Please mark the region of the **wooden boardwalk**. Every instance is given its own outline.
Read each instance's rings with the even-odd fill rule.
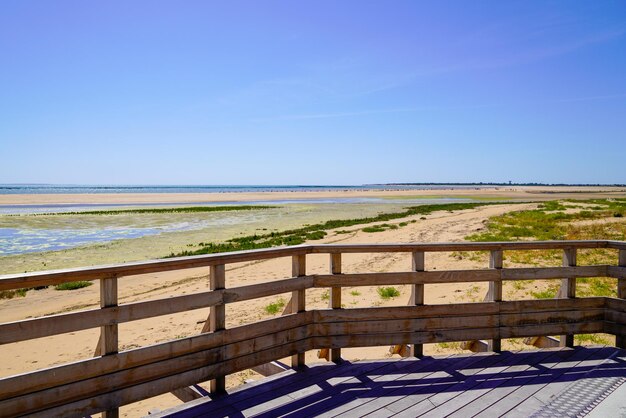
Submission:
[[[318,364],[299,372],[291,370],[243,386],[215,399],[202,398],[153,416],[158,417],[264,417],[287,416],[298,417],[315,416],[386,417],[447,416],[462,417],[529,416],[546,417],[583,415],[595,409],[600,411],[604,400],[611,399],[611,394],[626,381],[626,351],[611,347],[576,347],[514,352],[461,354],[445,356],[368,361]],[[602,416],[620,416],[619,412],[603,410]],[[613,400],[605,405],[622,405],[626,403]]]
[[[102,412],[105,418],[118,418],[120,407],[168,392],[185,402],[194,402],[170,413],[207,416],[344,415],[415,416],[421,414],[497,415],[506,414],[530,415],[538,410],[543,416],[556,416],[562,412],[591,407],[615,385],[619,386],[624,375],[581,378],[589,373],[624,373],[617,349],[573,349],[575,335],[604,333],[615,336],[615,347],[626,348],[626,241],[591,240],[587,241],[553,241],[302,245],[62,270],[0,275],[0,291],[86,280],[100,282],[100,307],[0,323],[0,346],[96,328],[101,332],[93,356],[0,379],[0,417],[80,417]],[[208,289],[161,298],[119,303],[118,286],[133,275],[203,267],[209,272]],[[119,344],[119,325],[150,318],[163,317],[205,308],[203,327],[197,335],[174,336],[156,344],[125,348]],[[344,308],[341,293],[355,287],[410,285],[408,306],[372,306]],[[501,339],[524,339],[525,343],[544,348],[559,345],[571,348],[558,351],[465,355],[446,358],[420,358],[424,344],[458,342],[476,352],[501,352]],[[233,286],[227,279],[234,264],[289,257],[293,268],[285,277]],[[292,294],[283,314],[229,327],[226,315],[228,305],[271,297],[278,298]],[[487,283],[488,291],[481,303],[424,304],[427,286],[447,283]],[[405,253],[412,262],[398,272],[343,272],[342,254]],[[521,280],[549,280],[561,282],[556,299],[524,300],[503,300],[503,284]],[[440,270],[426,262],[428,254],[457,251],[489,251],[489,267],[460,270]],[[562,250],[562,267],[519,267],[503,265],[505,251]],[[222,399],[227,376],[247,369],[264,369],[263,376],[285,369],[271,363],[288,357],[294,370],[248,386]],[[404,360],[334,364],[342,360],[342,348],[388,346]],[[616,278],[615,297],[576,297],[577,278]],[[602,249],[616,256],[613,264],[577,265],[576,251]],[[329,294],[329,307],[307,306],[307,292],[322,288]],[[327,256],[329,274],[307,272],[307,257]],[[306,368],[305,353],[313,350],[332,363]],[[197,387],[198,382],[208,382],[213,401],[207,402],[206,391]],[[566,390],[572,383],[571,393],[586,394],[575,399]]]

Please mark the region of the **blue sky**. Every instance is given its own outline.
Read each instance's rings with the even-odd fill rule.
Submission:
[[[626,4],[622,1],[406,1],[312,1],[308,2],[238,1],[54,1],[3,0],[0,4],[0,183],[147,184],[354,184],[388,182],[456,182],[485,181],[602,183],[626,183]]]

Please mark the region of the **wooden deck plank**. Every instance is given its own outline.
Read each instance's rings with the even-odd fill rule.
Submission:
[[[551,355],[550,357],[536,364],[521,372],[519,377],[512,377],[516,380],[509,381],[497,386],[486,393],[478,397],[457,411],[450,415],[450,417],[465,417],[469,415],[476,416],[480,415],[485,416],[483,412],[504,399],[521,387],[527,384],[540,374],[540,370],[545,370],[544,364],[550,362],[554,362],[554,355]],[[573,356],[574,350],[565,349],[565,352],[559,351],[559,360],[565,355]],[[552,348],[546,350],[560,350]]]
[[[387,362],[380,362],[373,367],[366,370],[357,365],[350,371],[339,376],[331,375],[324,380],[320,380],[313,385],[309,385],[304,388],[295,391],[291,390],[288,396],[291,398],[291,403],[282,405],[282,407],[264,411],[268,413],[268,416],[302,416],[302,414],[311,415],[307,410],[339,395],[343,387],[359,388],[362,384],[361,377],[369,374],[386,375],[394,370],[403,368],[397,361],[389,361]],[[251,410],[245,410],[246,414]]]
[[[342,375],[347,379],[351,378],[355,373],[365,373],[387,365],[389,361],[375,361],[367,364],[344,362],[339,365],[331,364],[319,364],[297,373],[291,375],[286,380],[277,374],[269,385],[263,384],[265,379],[258,382],[257,387],[244,388],[226,397],[211,401],[205,401],[206,411],[210,411],[211,416],[226,416],[236,409],[237,412],[244,411],[248,412],[248,408],[252,408],[257,404],[267,402],[273,398],[280,397],[302,390]],[[233,405],[237,406],[233,410]]]
[[[344,397],[346,392],[369,390],[369,387],[375,379],[400,373],[406,373],[406,369],[405,365],[411,365],[418,361],[414,359],[406,358],[401,360],[386,360],[383,367],[364,371],[356,370],[346,378],[331,380],[325,390],[297,400],[287,408],[273,411],[274,415],[295,416],[307,416],[318,415],[322,412],[336,405]],[[426,367],[430,364],[434,363],[434,359],[429,358],[424,361],[420,361],[420,367]]]
[[[562,391],[572,384],[572,382],[593,374],[600,367],[610,361],[617,354],[617,350],[607,346],[608,351],[606,356],[596,356],[582,361],[573,369],[569,370],[561,376],[561,378],[551,382],[548,386],[534,394],[533,396],[543,403],[547,403],[554,395]]]
[[[340,379],[328,379],[326,387],[318,387],[315,392],[302,393],[298,393],[294,403],[285,408],[272,411],[273,414],[287,417],[314,416],[319,416],[320,412],[329,408],[329,404],[335,404],[338,399],[347,391],[360,391],[369,390],[368,384],[378,379],[394,375],[394,373],[405,372],[407,363],[416,360],[414,359],[404,358],[406,359],[388,361],[384,367],[362,373],[357,370],[353,376],[343,377]]]
[[[435,362],[427,368],[416,370],[406,370],[411,373],[399,376],[392,380],[386,379],[380,379],[380,384],[369,387],[370,391],[359,394],[363,396],[352,396],[353,400],[345,404],[331,410],[320,416],[335,416],[345,413],[351,416],[362,416],[382,408],[386,405],[400,399],[405,394],[401,391],[407,386],[420,385],[430,386],[435,382],[444,382],[450,378],[450,374],[446,370],[452,368],[460,363],[467,364],[474,364],[481,361],[490,356],[490,353],[476,353],[472,354],[460,354],[451,356],[444,359],[435,359]],[[335,402],[341,401],[336,399]]]
[[[330,417],[345,414],[353,415],[353,409],[369,401],[371,397],[376,397],[379,390],[385,385],[392,385],[396,384],[404,378],[417,375],[421,377],[425,377],[438,372],[440,362],[448,360],[448,358],[437,358],[427,357],[420,360],[406,358],[405,361],[397,361],[401,364],[407,365],[404,369],[396,370],[396,373],[389,376],[380,375],[371,377],[368,375],[360,385],[360,390],[355,390],[349,387],[344,387],[339,395],[334,397],[322,405],[318,405],[314,408],[309,408],[303,411],[308,415],[310,414],[322,417]]]
[[[605,347],[592,353],[589,357],[575,364],[572,362],[562,362],[556,365],[553,369],[562,370],[562,373],[555,375],[551,381],[541,386],[530,396],[526,397],[524,401],[512,406],[506,414],[508,416],[526,416],[533,413],[545,405],[555,395],[561,390],[570,385],[577,380],[582,378],[595,367],[613,354],[615,354],[615,349],[612,347]],[[525,391],[530,393],[530,388]]]
[[[527,380],[519,382],[518,386],[504,396],[499,397],[498,401],[483,409],[477,416],[486,417],[501,416],[507,413],[540,390],[552,381],[558,378],[570,368],[575,366],[582,361],[587,359],[600,350],[577,349],[558,351],[559,360],[551,360],[555,363],[541,363],[542,368]],[[476,402],[481,402],[484,407],[483,399],[479,398]]]
[[[429,414],[456,414],[464,417],[471,416],[485,407],[472,402],[497,387],[502,386],[509,386],[513,378],[533,367],[533,364],[542,361],[549,361],[549,357],[561,349],[557,348],[548,350],[530,351],[519,354],[523,357],[513,359],[509,366],[496,375],[490,378],[486,377],[482,380],[476,381],[476,385],[466,388],[466,391],[451,399],[438,405],[429,412]]]
[[[478,361],[469,363],[462,361],[457,361],[443,371],[447,376],[441,380],[428,378],[421,384],[417,385],[412,382],[404,386],[399,388],[382,399],[377,399],[371,403],[372,412],[365,416],[372,417],[387,416],[389,409],[395,413],[404,409],[408,406],[425,401],[425,405],[431,405],[429,399],[433,396],[440,393],[444,393],[452,387],[457,385],[463,382],[465,376],[459,371],[467,368],[477,371],[492,367],[503,360],[507,356],[498,355],[491,353],[480,353],[480,356],[472,356],[479,359]],[[387,402],[388,398],[396,398],[391,402]],[[356,411],[359,416],[363,415],[359,411]],[[381,405],[386,410],[380,410]]]
[[[565,348],[500,354],[485,353],[463,354],[437,358],[427,357],[420,360],[409,358],[398,360],[317,365],[300,372],[287,371],[283,377],[279,374],[215,400],[201,399],[191,402],[192,408],[178,408],[155,415],[155,417],[174,416],[180,418],[207,416],[215,417],[274,416],[296,417],[307,416],[327,417],[342,416],[420,416],[496,416],[505,415],[513,410],[516,416],[531,415],[571,385],[584,379],[626,376],[626,361],[612,361],[611,357],[624,357],[626,353],[615,348],[589,348],[579,347],[574,349]]]
[[[515,353],[506,352],[499,355],[491,355],[496,360],[491,364],[485,364],[486,367],[480,369],[463,371],[459,370],[463,377],[458,383],[447,388],[446,390],[435,393],[421,399],[421,401],[419,396],[409,395],[401,401],[389,406],[388,409],[398,413],[401,416],[415,416],[418,414],[435,413],[435,416],[440,416],[444,409],[449,413],[457,409],[454,405],[466,401],[457,399],[461,395],[465,395],[473,393],[475,387],[490,377],[494,377],[505,371],[509,368],[523,364],[536,352],[525,352]],[[544,357],[549,356],[547,352]]]

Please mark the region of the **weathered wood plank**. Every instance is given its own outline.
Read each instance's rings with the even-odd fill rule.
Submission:
[[[447,243],[425,244],[390,244],[342,245],[334,244],[293,246],[287,247],[185,257],[127,263],[119,265],[111,265],[50,271],[2,275],[0,277],[0,290],[8,290],[27,287],[44,286],[79,280],[95,280],[115,274],[119,278],[133,275],[201,267],[206,267],[211,265],[235,263],[315,253],[402,252],[431,251],[469,251],[502,250],[554,249],[577,248],[604,248],[608,247],[626,249],[626,243],[611,241],[593,240],[591,241],[550,241],[495,243]]]
[[[576,278],[571,276],[565,276],[562,280],[557,298],[567,298],[571,299],[576,297]],[[577,260],[577,250],[574,248],[567,248],[563,250],[563,259],[562,263],[564,267],[572,267],[576,266]],[[565,334],[560,336],[560,345],[564,347],[573,347],[574,343],[574,334]]]
[[[444,361],[455,356],[447,356],[436,359],[427,357],[419,361],[412,358],[407,358],[396,361],[387,361],[385,366],[374,370],[370,373],[364,373],[357,369],[353,372],[352,377],[335,386],[329,397],[324,397],[318,401],[296,411],[303,416],[327,417],[332,416],[364,416],[366,413],[355,413],[355,409],[364,404],[370,399],[378,394],[384,385],[399,385],[402,379],[417,376],[425,378],[437,373],[435,364],[439,361]],[[367,387],[363,387],[363,382],[367,382]]]
[[[621,279],[626,279],[626,267],[618,266],[608,266],[607,273],[607,277],[611,277]]]
[[[420,306],[424,304],[424,284],[415,284],[411,286],[411,296],[409,301],[409,305]],[[412,270],[416,272],[421,272],[425,271],[425,253],[422,251],[412,252]],[[415,357],[423,357],[423,344],[409,344],[409,351],[408,355]],[[399,353],[402,355],[402,348]]]
[[[621,248],[618,253],[618,265],[621,270],[617,285],[617,298],[623,301],[626,299],[626,275],[624,275],[624,271],[626,271],[626,248]],[[615,334],[616,338],[616,347],[626,348],[626,333]],[[622,306],[626,306],[626,304],[622,303]]]
[[[316,323],[322,323],[365,320],[404,319],[421,318],[433,318],[453,316],[463,316],[487,314],[494,314],[498,312],[498,305],[494,303],[462,303],[464,304],[445,305],[401,306],[369,308],[355,308],[339,310],[318,309],[312,312]]]
[[[55,315],[0,324],[0,344],[8,343],[93,328],[100,326],[117,324],[137,320],[212,306],[222,301],[222,294],[218,292],[200,292],[202,293],[179,296],[163,299],[141,302],[137,302],[99,309],[95,309]]]
[[[330,304],[332,309],[342,309],[342,289],[339,285],[331,288],[330,297]],[[341,253],[330,253],[330,274],[335,275],[340,275],[342,272],[342,260]],[[330,349],[330,361],[337,363],[341,361],[341,348]]]
[[[245,411],[258,405],[270,403],[278,397],[288,396],[294,391],[302,392],[307,388],[326,384],[327,379],[345,381],[346,378],[337,379],[337,376],[353,376],[357,373],[366,373],[373,370],[381,371],[387,363],[386,361],[372,361],[365,364],[345,362],[335,365],[331,365],[323,363],[313,364],[303,372],[294,373],[283,379],[265,379],[247,386],[233,389],[233,393],[216,401],[211,401],[210,410],[211,414],[215,416],[239,415],[241,411]],[[175,410],[181,410],[185,407],[180,407]]]
[[[435,271],[398,272],[382,273],[356,273],[342,274],[340,278],[332,275],[318,275],[314,276],[314,287],[351,286],[377,286],[407,284],[425,284],[446,283],[469,282],[483,282],[487,281],[500,280],[500,272],[484,269],[482,270]]]
[[[209,395],[203,388],[197,385],[193,385],[189,386],[176,389],[174,391],[170,392],[179,399],[184,402],[188,402],[205,397]]]
[[[118,337],[118,325],[115,324],[101,326],[96,355],[101,355],[106,356],[116,354],[119,348]],[[100,308],[108,308],[116,306],[118,302],[118,284],[117,277],[115,275],[100,280]],[[111,408],[102,412],[102,418],[119,418],[119,408]]]
[[[278,361],[272,361],[267,363],[252,367],[251,370],[262,375],[266,377],[269,376],[284,372],[291,369],[288,366]]]
[[[562,267],[534,268],[488,269],[466,270],[431,271],[375,273],[358,273],[344,274],[339,277],[331,275],[313,275],[314,287],[351,286],[364,286],[404,284],[428,284],[474,282],[499,282],[503,280],[559,279],[565,276],[570,277],[602,277],[607,276],[609,266],[604,265],[592,266]]]
[[[491,302],[498,302],[502,301],[502,281],[490,281],[486,301]],[[499,250],[494,250],[490,252],[489,267],[491,269],[502,270],[503,266],[503,251]],[[488,342],[488,347],[490,351],[499,352],[501,351],[501,339],[493,339]]]
[[[306,294],[304,289],[292,292],[292,313],[300,313],[306,311]],[[306,276],[306,255],[303,255],[292,256],[292,277]],[[305,352],[304,351],[292,355],[291,362],[293,368],[299,368],[305,366]]]
[[[104,308],[73,312],[0,324],[0,344],[4,344],[98,327],[107,325],[111,325],[213,306],[217,304],[248,300],[271,295],[310,288],[313,284],[313,278],[305,276],[259,284],[192,294],[142,302],[137,302]],[[204,332],[209,330],[208,324]]]
[[[378,328],[366,334],[355,334],[358,330],[348,330],[350,334],[327,337],[314,336],[314,344],[322,344],[336,347],[338,343],[350,346],[382,345],[386,343],[416,341],[420,343],[468,339],[468,335],[477,338],[492,338],[497,336],[499,331],[495,328],[459,329],[450,331],[444,330],[431,330],[424,332],[389,332],[390,326]],[[103,384],[121,387],[125,384],[131,386],[133,382],[146,380],[147,376],[139,373],[140,369],[150,373],[172,373],[182,371],[181,362],[187,367],[193,368],[198,365],[190,361],[192,356],[198,364],[219,364],[223,366],[214,370],[216,374],[233,370],[249,365],[250,359],[243,361],[238,358],[230,359],[222,356],[222,352],[228,353],[228,348],[219,348],[213,349],[214,354],[212,358],[207,357],[207,353],[195,353],[189,356],[189,361],[175,358],[131,370],[116,373],[97,378],[102,380]],[[603,321],[598,321],[599,324],[557,324],[517,327],[516,333],[510,336],[516,336],[526,333],[536,333],[538,328],[545,329],[550,328],[551,333],[567,330],[573,330],[587,332],[598,332],[598,327],[602,329]],[[230,349],[235,353],[245,353],[246,349],[251,351],[246,355],[254,356],[264,345],[259,341],[252,342],[245,341]],[[297,340],[294,335],[286,334],[278,340],[283,344],[276,346],[276,336],[268,335],[264,337],[268,344],[274,344],[269,351],[274,352],[280,352],[284,345],[289,345],[291,341]],[[95,381],[91,383],[83,382],[72,384],[88,390],[102,391]],[[49,401],[59,401],[59,388],[55,388],[50,391]],[[299,347],[305,349],[312,347],[308,342],[311,338],[305,337]],[[259,357],[254,360],[260,364],[265,361],[265,357]],[[46,398],[40,391],[38,398],[42,402]],[[474,319],[475,326],[481,326],[483,322]],[[364,326],[363,323],[355,322],[354,327]],[[71,393],[74,397],[76,392],[69,392],[66,387],[63,392]],[[333,330],[329,328],[328,335],[332,334]],[[454,320],[459,318],[443,318],[449,320]],[[338,327],[345,324],[331,324]],[[7,404],[0,404],[4,409]],[[379,330],[387,332],[378,334]],[[299,332],[299,328],[292,332]]]
[[[534,300],[512,301],[506,301],[499,304],[501,313],[507,313],[526,312],[530,311],[537,312],[541,311],[558,310],[585,309],[603,308],[605,303],[605,298],[601,297],[587,297],[589,298],[565,299],[552,299]]]
[[[444,376],[458,376],[458,369],[480,367],[480,364],[497,360],[494,356],[479,354],[472,355],[450,356],[443,359],[412,361],[404,361],[400,363],[407,365],[397,370],[391,370],[385,375],[367,378],[367,390],[346,390],[336,402],[337,407],[333,408],[328,414],[319,414],[323,417],[328,415],[357,417],[366,416],[391,416],[393,411],[381,409],[402,399],[402,395],[409,390],[416,394],[421,392],[425,395],[436,387],[444,390],[453,383],[451,378],[446,382]],[[428,381],[439,382],[435,385],[427,385]],[[308,409],[307,413],[313,413],[318,411]],[[335,402],[323,406],[326,409]]]
[[[426,243],[404,244],[335,244],[311,245],[312,253],[328,253],[332,252],[351,253],[409,252],[423,251],[428,252],[476,251],[507,250],[530,250],[553,249],[578,248],[606,248],[609,241],[603,240],[583,240],[573,241],[530,241],[508,242],[480,242]]]
[[[224,289],[223,293],[223,303],[231,303],[249,300],[291,292],[298,292],[313,287],[314,277],[301,275],[302,276],[278,280],[274,280],[269,282]]]
[[[520,362],[529,357],[532,353],[504,353],[500,355],[494,355],[472,356],[481,360],[469,365],[464,364],[459,360],[444,370],[452,377],[435,385],[435,389],[426,384],[416,385],[415,389],[409,387],[399,395],[409,394],[385,406],[393,413],[399,413],[398,417],[433,416],[444,416],[453,411],[456,405],[464,404],[456,400],[468,392],[473,392],[475,386],[485,379],[507,368],[513,357]]]
[[[582,277],[607,277],[609,265],[595,265],[593,266],[571,266],[555,267],[521,268],[511,268],[501,269],[502,280],[535,280],[558,279],[565,277],[571,278]]]
[[[256,352],[247,356],[243,356],[225,364],[219,363],[208,365],[132,386],[120,388],[103,394],[98,394],[87,399],[77,400],[71,403],[56,406],[30,414],[29,416],[36,417],[65,416],[84,416],[114,407],[121,406],[164,393],[173,391],[178,388],[188,386],[196,382],[209,380],[216,375],[233,373],[234,371],[249,368],[256,364],[263,363],[276,356],[284,357],[298,351],[306,349],[306,343],[294,342],[277,348]]]
[[[132,350],[105,357],[84,360],[66,365],[56,366],[26,374],[8,377],[0,380],[0,399],[5,399],[40,390],[74,382],[77,375],[84,379],[128,369],[147,364],[165,361],[171,358],[202,351],[218,348],[223,345],[245,341],[271,334],[283,330],[303,327],[311,323],[313,318],[313,312],[306,312],[245,325],[211,334],[203,334]]]
[[[606,242],[606,248],[609,248],[621,250],[626,250],[626,242],[624,241],[617,241],[609,240],[607,241]]]
[[[324,365],[328,372],[309,377],[312,369],[308,369],[299,375],[304,375],[304,379],[300,385],[293,385],[290,381],[279,387],[274,387],[271,393],[263,394],[259,396],[255,394],[247,400],[233,399],[230,403],[234,407],[227,413],[222,407],[216,410],[211,408],[211,414],[218,416],[246,416],[267,414],[289,416],[294,412],[301,416],[317,416],[320,410],[316,406],[320,404],[327,405],[328,401],[336,399],[341,396],[338,392],[342,387],[352,386],[361,379],[368,379],[369,374],[382,375],[401,369],[396,362],[385,360],[353,363],[345,362],[337,366]],[[302,406],[309,405],[310,400],[315,404],[301,409]],[[276,404],[281,400],[286,400],[280,405]],[[319,392],[319,388],[325,388],[323,392]]]
[[[534,325],[528,325],[506,328],[493,327],[479,328],[456,328],[409,332],[354,334],[350,334],[315,337],[315,347],[325,346],[338,347],[361,347],[412,343],[411,337],[418,343],[432,343],[458,341],[503,338],[515,338],[546,334],[557,335],[563,333],[600,333],[605,331],[605,321],[596,321],[585,323],[558,323],[538,326]]]
[[[173,258],[136,262],[131,262],[122,264],[91,267],[2,275],[0,277],[0,290],[7,290],[27,287],[44,286],[79,280],[92,281],[115,274],[119,278],[135,275],[203,267],[219,264],[226,264],[260,260],[291,256],[310,253],[312,249],[309,245],[244,251],[216,254]]]
[[[506,315],[527,314],[545,312],[560,312],[592,310],[596,309],[600,310],[604,309],[604,298],[600,297],[565,300],[554,299],[494,302],[488,303],[465,303],[449,305],[429,305],[409,307],[360,308],[337,310],[328,310],[322,309],[313,311],[315,323],[324,323],[363,320],[375,320],[398,319],[453,317],[472,317],[476,315],[489,315],[501,313],[504,318]]]
[[[40,391],[34,396],[27,394],[0,401],[0,410],[5,411],[10,415],[17,414],[21,411],[35,411],[52,406],[92,397],[109,391],[113,388],[124,388],[152,380],[175,375],[207,366],[203,379],[192,382],[187,382],[179,387],[188,386],[195,383],[208,380],[268,362],[272,360],[272,355],[280,356],[293,354],[292,348],[307,349],[311,346],[310,331],[305,327],[299,327],[213,348],[203,351],[191,353],[144,365],[65,384]],[[158,393],[165,393],[171,390],[164,390]],[[285,346],[288,351],[285,355]]]
[[[496,372],[486,370],[486,374],[494,373],[493,379],[486,378],[480,380],[483,371],[474,374],[478,379],[473,379],[459,386],[460,394],[449,399],[452,391],[440,392],[429,399],[436,408],[428,410],[428,416],[444,416],[465,417],[474,416],[500,398],[491,395],[501,389],[512,391],[516,387],[510,383],[520,379],[529,379],[528,375],[535,365],[553,360],[558,361],[558,351],[550,350],[518,352],[513,354],[505,353],[503,357],[507,357],[505,364],[507,367]],[[415,409],[407,409],[406,412],[413,412]]]
[[[220,304],[218,305],[211,306],[209,318],[210,332],[218,332],[225,329],[226,320],[225,315],[225,304]],[[226,287],[225,280],[225,264],[210,265],[210,291],[222,290]],[[225,392],[225,377],[224,375],[218,376],[210,381],[210,393],[220,393]]]
[[[610,310],[614,310],[620,312],[626,312],[626,299],[614,298],[606,297],[605,300],[605,304],[606,308]]]
[[[417,319],[365,320],[361,319],[354,321],[323,323],[314,324],[315,335],[322,336],[357,334],[368,334],[421,331],[433,331],[447,329],[462,329],[489,328],[495,328],[499,325],[497,315],[474,315],[472,316],[446,317],[438,318]]]
[[[523,340],[525,344],[534,346],[540,348],[551,348],[560,347],[560,341],[556,338],[548,336],[536,336],[534,337],[528,337]]]
[[[499,326],[506,327],[528,325],[541,325],[555,323],[585,322],[588,321],[602,321],[606,318],[604,309],[598,308],[596,309],[582,309],[536,312],[524,312],[516,314],[501,314],[499,317]]]
[[[541,364],[545,370],[550,370],[549,374],[545,372],[526,378],[520,379],[520,385],[512,388],[512,390],[505,394],[500,392],[500,399],[480,413],[484,416],[502,416],[513,409],[519,407],[522,402],[544,388],[550,381],[554,381],[564,374],[568,372],[580,362],[599,355],[603,355],[608,351],[604,349],[596,350],[587,350],[581,349],[577,350],[569,349],[558,352],[558,361],[553,359],[552,361]],[[520,416],[530,415],[528,410],[516,409],[516,413]],[[561,362],[566,362],[568,366],[564,368]]]

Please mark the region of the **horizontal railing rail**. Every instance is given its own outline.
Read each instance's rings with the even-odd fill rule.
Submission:
[[[144,274],[203,267],[221,264],[228,264],[310,254],[402,252],[406,253],[417,252],[487,251],[563,249],[585,249],[604,248],[626,250],[626,242],[603,240],[579,240],[575,241],[534,241],[512,242],[473,242],[394,244],[332,244],[302,245],[286,247],[235,252],[182,257],[91,267],[0,275],[0,290],[6,290],[51,285],[80,280],[91,281],[111,276],[122,277]]]
[[[552,335],[561,335],[563,344],[573,345],[573,335],[585,333],[607,333],[616,335],[616,346],[626,347],[626,241],[591,240],[526,242],[385,244],[345,245],[341,244],[307,245],[63,270],[6,275],[0,276],[0,290],[34,287],[81,280],[100,281],[101,307],[0,324],[0,345],[100,327],[97,357],[0,379],[0,416],[15,416],[24,414],[78,416],[102,411],[114,417],[119,406],[209,380],[213,391],[224,391],[224,376],[289,356],[295,368],[304,365],[304,351],[316,349],[330,350],[330,359],[337,361],[341,356],[341,348],[384,345],[407,345],[415,356],[420,356],[422,344],[440,342],[489,340],[492,351],[500,351],[500,339]],[[198,267],[210,267],[210,290],[160,299],[119,304],[117,291],[117,281],[128,276]],[[133,321],[184,312],[208,307],[211,312],[201,334],[144,347],[119,352],[117,325]],[[412,294],[409,306],[356,308],[341,308],[341,287],[398,285],[411,285]],[[287,315],[227,329],[225,315],[226,304],[292,293],[289,311]],[[292,277],[236,287],[227,287],[225,265],[271,259],[292,257]],[[340,255],[351,253],[390,253],[410,253],[414,262],[411,271],[376,273],[342,273]],[[490,290],[485,302],[424,305],[424,284],[488,282]],[[502,301],[502,285],[506,280],[561,280],[561,299],[512,301]],[[429,270],[423,261],[425,252],[490,251],[490,269]],[[564,250],[563,267],[503,267],[503,251]],[[609,277],[617,279],[617,298],[601,297],[576,298],[576,277]],[[576,264],[576,251],[583,249],[617,249],[617,264],[581,266]],[[314,288],[330,288],[330,309],[305,309],[305,291]],[[306,274],[307,254],[329,254],[330,274]]]

